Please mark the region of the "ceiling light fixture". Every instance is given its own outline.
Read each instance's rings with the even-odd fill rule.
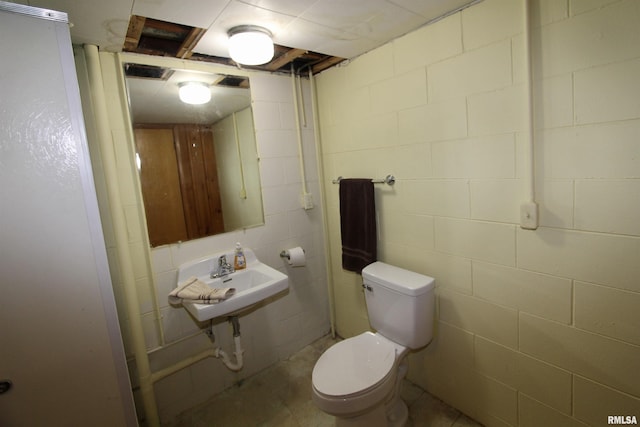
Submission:
[[[274,47],[271,33],[266,29],[262,27],[251,25],[243,25],[231,28],[228,32],[229,38],[229,53],[231,58],[238,64],[251,65],[260,65],[271,61],[274,54]]]
[[[192,104],[196,105],[208,103],[211,98],[211,92],[210,87],[206,83],[200,82],[184,82],[179,84],[179,96],[181,101],[188,104]]]

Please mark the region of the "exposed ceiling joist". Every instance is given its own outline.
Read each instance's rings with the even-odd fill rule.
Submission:
[[[123,48],[124,51],[134,51],[137,49],[145,24],[146,18],[140,16],[132,15],[130,19],[126,36]]]
[[[270,71],[275,71],[281,68],[287,64],[300,57],[308,53],[308,51],[300,49],[290,49],[269,63],[264,66]]]
[[[344,58],[336,57],[331,56],[321,61],[314,64],[311,68],[311,69],[314,75],[337,64],[345,60]]]
[[[182,59],[187,59],[191,57],[193,53],[192,51],[204,34],[206,30],[199,28],[193,28],[185,39],[180,47],[176,56]]]

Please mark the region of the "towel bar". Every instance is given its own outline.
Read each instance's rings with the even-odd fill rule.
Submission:
[[[383,179],[372,179],[373,184],[374,183],[384,183],[390,185],[394,185],[395,183],[395,177],[392,175],[388,175]],[[340,180],[344,178],[340,175],[339,177],[331,182],[334,184],[339,184]]]

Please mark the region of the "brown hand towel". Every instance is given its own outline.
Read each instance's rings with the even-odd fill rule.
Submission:
[[[377,239],[374,185],[371,179],[341,179],[339,191],[342,249],[342,265],[344,269],[360,273],[364,267],[376,261],[377,257]]]
[[[174,304],[185,302],[207,304],[212,304],[217,303],[235,294],[235,288],[211,288],[204,282],[194,277],[189,277],[188,279],[180,283],[177,288],[172,291],[169,295],[169,301]]]

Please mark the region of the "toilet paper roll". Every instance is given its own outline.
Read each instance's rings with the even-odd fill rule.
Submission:
[[[306,265],[306,259],[304,250],[300,247],[295,247],[287,250],[288,254],[288,264],[294,267],[298,267]]]

